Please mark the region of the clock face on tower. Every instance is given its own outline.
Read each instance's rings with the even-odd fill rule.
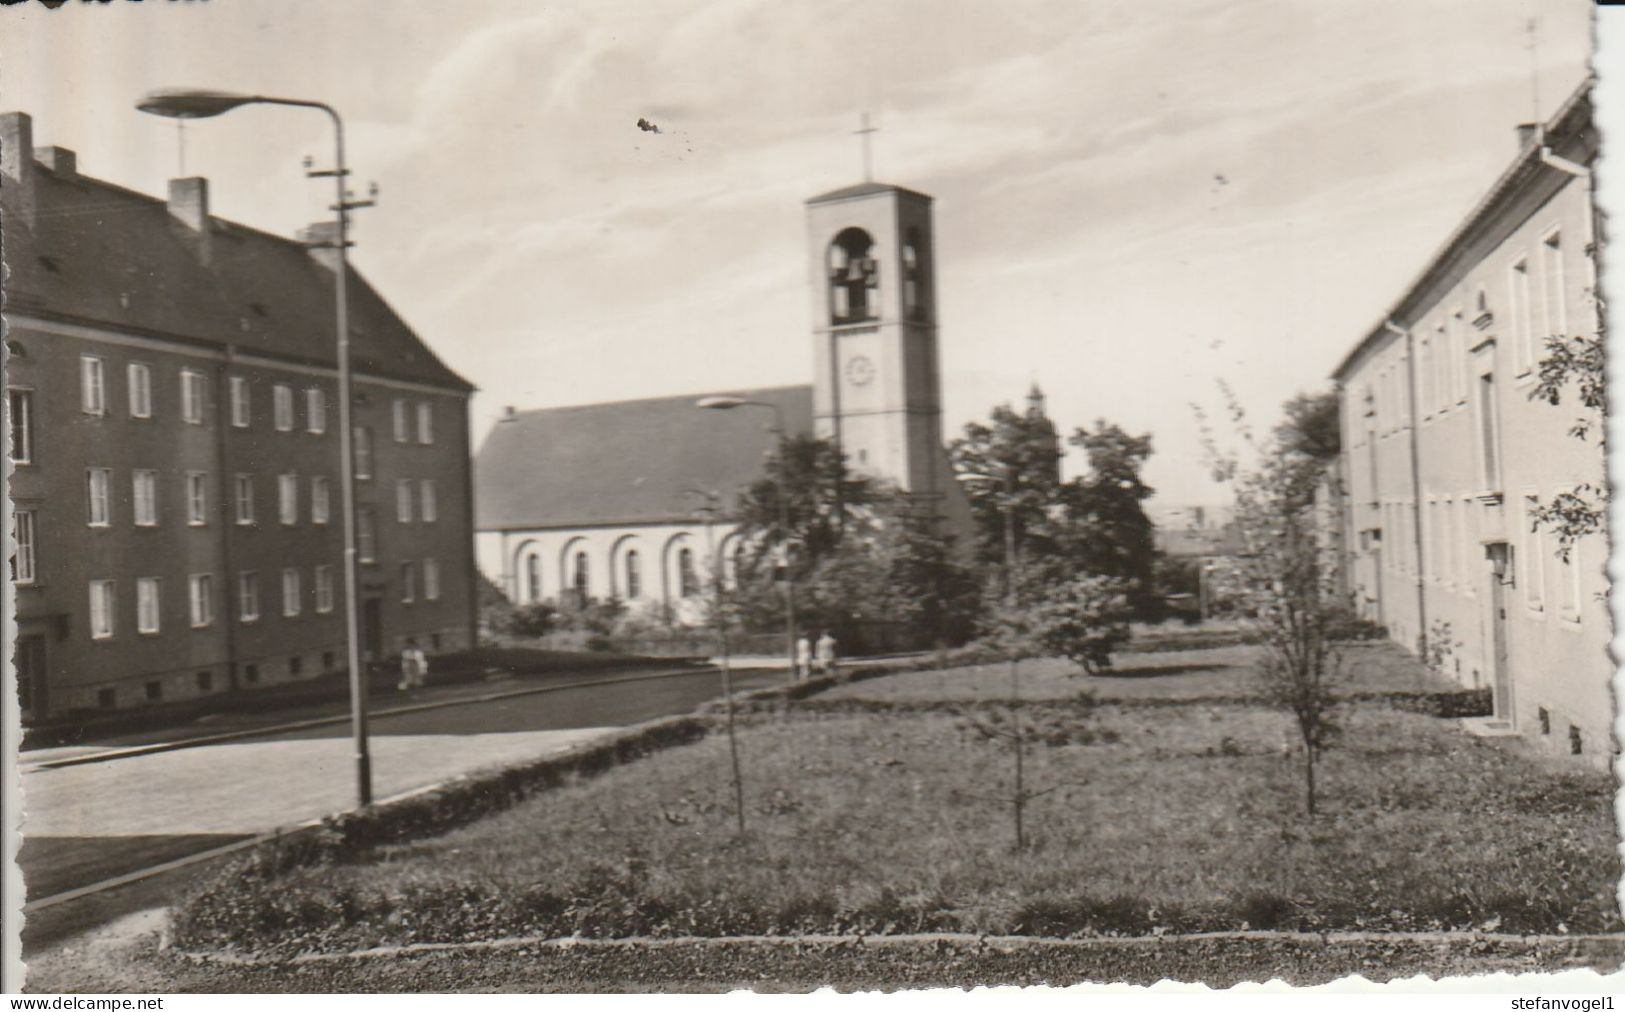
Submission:
[[[845,370],[847,377],[852,384],[859,386],[865,385],[871,381],[875,371],[872,363],[866,356],[858,355],[848,360]]]

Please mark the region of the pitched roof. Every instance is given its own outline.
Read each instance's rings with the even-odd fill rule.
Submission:
[[[747,406],[724,411],[696,408],[702,394],[517,412],[495,424],[475,459],[476,528],[483,530],[557,528],[692,520],[700,503],[687,489],[720,492],[724,509],[732,509],[738,492],[761,476],[764,459],[774,446],[771,412]],[[809,385],[738,391],[737,396],[780,406],[790,435],[812,431],[812,390]]]
[[[169,213],[165,201],[75,173],[61,176],[38,162],[33,167],[33,200],[24,206],[23,186],[0,186],[9,310],[211,346],[230,344],[240,350],[318,365],[334,365],[334,276],[301,243],[213,217],[206,260],[201,256],[198,237]],[[464,390],[472,386],[442,363],[353,267],[349,270],[351,353],[356,371]]]
[[[808,199],[806,204],[814,204],[856,198],[880,193],[895,192],[929,201],[932,199],[928,195],[900,186],[875,182],[866,182],[836,189]]]

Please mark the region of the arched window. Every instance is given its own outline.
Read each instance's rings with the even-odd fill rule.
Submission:
[[[542,592],[541,562],[539,554],[531,553],[525,557],[525,587],[524,598],[526,602],[533,603],[541,600]]]
[[[574,554],[572,584],[579,603],[584,604],[588,601],[590,589],[590,574],[587,552],[579,551]]]
[[[641,594],[641,574],[639,554],[635,548],[625,552],[625,590],[627,599],[638,599]]]
[[[877,319],[879,314],[879,265],[873,254],[874,244],[868,233],[858,228],[847,228],[837,235],[829,250],[830,302],[832,324],[856,323]]]
[[[903,291],[904,313],[909,319],[920,319],[924,318],[922,253],[919,230],[911,227],[907,230],[902,251],[903,259]]]
[[[678,553],[678,563],[680,595],[686,598],[696,596],[698,592],[699,586],[694,564],[693,553],[689,547],[682,547]]]

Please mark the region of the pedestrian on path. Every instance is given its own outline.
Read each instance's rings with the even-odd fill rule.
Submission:
[[[796,640],[792,676],[794,680],[801,680],[810,676],[813,660],[813,646],[808,636],[804,634]]]
[[[428,662],[425,654],[417,645],[415,638],[408,638],[406,647],[401,653],[401,681],[398,688],[402,691],[406,691],[424,688],[428,671]]]
[[[815,658],[816,669],[820,675],[836,675],[837,661],[837,640],[826,630],[821,633],[816,645]]]

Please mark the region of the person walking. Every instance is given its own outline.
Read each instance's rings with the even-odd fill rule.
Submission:
[[[813,646],[807,635],[804,634],[797,639],[795,647],[794,668],[792,674],[793,680],[801,680],[810,676],[813,663]]]
[[[815,664],[820,675],[836,675],[837,658],[836,658],[837,642],[828,630],[823,630],[816,644],[815,657]]]
[[[415,639],[409,638],[406,646],[401,655],[401,681],[399,687],[402,692],[423,688],[426,683],[428,664],[426,656],[418,646]]]

